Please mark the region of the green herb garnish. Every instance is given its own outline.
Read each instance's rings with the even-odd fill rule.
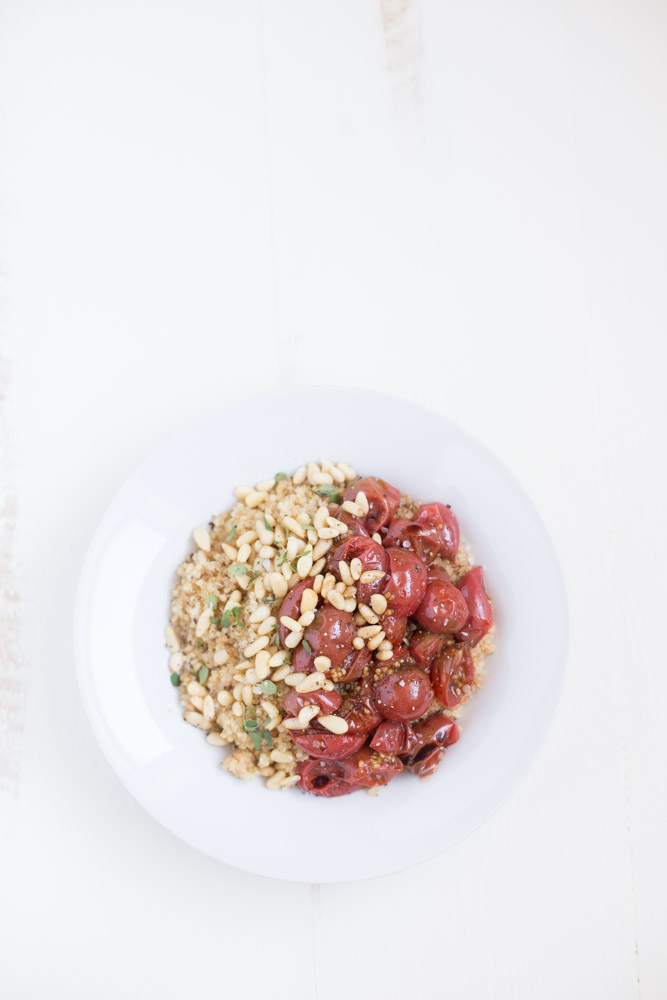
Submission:
[[[238,525],[234,524],[231,529],[227,538],[227,543],[231,543],[235,535],[237,528],[237,526]]]
[[[206,605],[214,609],[217,607],[218,602],[218,598],[216,594],[209,594],[205,600]]]
[[[252,571],[249,565],[245,563],[233,563],[228,567],[228,571],[231,575],[236,576],[243,576],[247,575]]]
[[[173,686],[177,687],[180,686],[180,677],[178,673],[172,672],[170,676],[170,680]]]
[[[211,617],[210,620],[210,624],[214,625],[214,626],[219,628],[221,625],[221,618],[219,617]]]
[[[273,746],[273,744],[271,732],[266,729],[262,731],[262,737],[265,741],[270,750]]]
[[[204,684],[208,677],[210,672],[208,667],[203,664],[198,672],[197,677],[199,683]]]
[[[268,521],[266,515],[264,515],[264,525],[267,531],[271,531],[272,527]]]
[[[259,732],[253,731],[248,734],[251,740],[256,751],[259,751],[261,746],[262,738]]]
[[[202,648],[203,646],[203,641],[200,637],[197,641],[197,646],[198,648]]]
[[[309,655],[312,653],[312,649],[310,645],[306,639],[304,638],[302,641],[302,645],[306,650],[306,651]]]
[[[274,480],[274,487],[278,482],[287,478],[287,474],[283,472],[280,472],[275,475]]]
[[[245,624],[240,619],[242,612],[240,605],[237,605],[227,610],[223,613],[221,621],[222,627],[226,628],[229,627],[232,616],[233,617],[235,625],[239,625],[241,628],[245,628]]]
[[[257,687],[258,686],[263,694],[268,695],[277,693],[277,688],[276,684],[272,681],[267,679],[258,683]]]
[[[330,500],[333,503],[340,504],[342,501],[342,496],[337,487],[330,484],[324,484],[313,489],[315,493]]]
[[[277,598],[274,596],[275,597],[266,598],[262,599],[260,603],[267,605],[270,605],[276,602]]]

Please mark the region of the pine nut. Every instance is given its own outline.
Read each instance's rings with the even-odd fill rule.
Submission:
[[[313,518],[313,525],[316,530],[326,525],[329,514],[328,508],[324,505],[321,505],[316,512]]]
[[[284,764],[294,762],[294,755],[287,751],[283,751],[275,749],[270,752],[269,756],[272,761]]]
[[[304,543],[296,536],[292,535],[287,542],[286,550],[288,559],[293,560],[304,547]]]
[[[317,656],[314,660],[314,665],[317,671],[324,672],[328,671],[331,667],[331,661],[329,657],[325,656]]]
[[[235,488],[234,492],[238,499],[243,501],[247,496],[253,492],[252,487],[240,485]]]
[[[202,526],[198,526],[193,531],[193,538],[199,549],[207,552],[210,551],[211,545],[211,539],[208,530]]]
[[[265,605],[260,605],[249,617],[248,621],[252,624],[260,623],[270,616],[270,609]]]
[[[363,570],[363,566],[359,558],[356,557],[351,560],[350,566],[350,570],[352,577],[355,582],[359,580]]]
[[[199,729],[204,731],[208,731],[212,725],[211,721],[205,718],[200,712],[194,711],[187,711],[184,716],[185,721]]]
[[[227,690],[222,690],[217,693],[216,698],[219,704],[224,707],[229,707],[232,703],[233,699],[231,693]]]
[[[267,495],[266,492],[255,491],[250,493],[245,499],[245,503],[248,507],[253,508],[257,507],[267,499]]]
[[[304,614],[317,608],[318,601],[318,597],[315,591],[310,588],[306,588],[303,592],[301,599],[300,606],[301,614]]]
[[[303,540],[305,537],[305,532],[297,520],[291,516],[283,517],[283,525],[294,535]]]
[[[334,683],[330,680],[328,679],[323,682],[322,686],[322,690],[327,691],[333,691],[334,689]]]
[[[384,613],[387,609],[387,600],[382,594],[373,594],[370,599],[370,606],[374,612],[380,615]]]
[[[177,653],[180,649],[180,645],[174,629],[171,625],[168,625],[165,631],[165,639],[168,650],[172,653]]]
[[[169,667],[172,672],[180,672],[183,665],[184,659],[182,652],[176,652],[172,653],[169,659]]]
[[[290,673],[284,677],[284,683],[291,687],[297,687],[303,680],[305,675],[299,672],[295,673]]]
[[[328,539],[321,539],[315,543],[313,550],[313,559],[318,560],[325,555],[331,549],[333,542]]]
[[[257,540],[257,534],[253,529],[245,531],[242,535],[235,539],[236,546],[240,549],[243,545],[247,544],[249,545]]]
[[[333,478],[330,473],[321,472],[316,474],[312,478],[312,484],[317,486],[322,485],[329,485],[333,484]]]
[[[221,543],[221,547],[224,553],[231,562],[237,562],[237,551],[235,547],[225,542]]]
[[[279,787],[281,782],[286,776],[286,771],[279,771],[269,778],[267,780],[265,784],[267,789],[272,790],[277,790]]]
[[[345,596],[345,592],[348,586],[342,581],[340,581],[335,584],[335,588],[341,595]]]
[[[366,495],[363,491],[359,491],[356,495],[355,500],[356,504],[361,510],[364,516],[369,513],[369,503]]]
[[[297,573],[303,580],[308,576],[313,565],[313,560],[312,553],[307,553],[300,557],[297,562]]]
[[[273,668],[279,667],[283,665],[286,655],[282,650],[271,655],[269,662],[269,666]]]
[[[259,492],[270,492],[274,488],[275,484],[275,478],[271,478],[262,481],[256,484],[255,490]]]
[[[305,482],[307,474],[306,466],[300,466],[294,473],[292,478],[294,485],[300,485]]]
[[[366,621],[370,624],[377,624],[379,620],[377,616],[368,605],[363,604],[359,604],[358,609],[359,612]]]
[[[336,580],[332,573],[327,573],[324,578],[321,588],[320,592],[322,597],[326,599],[329,592],[334,586],[335,588]]]
[[[289,588],[289,582],[293,574],[293,572],[289,563],[285,561],[281,568],[281,572],[283,577],[287,583]]]
[[[274,717],[269,719],[265,724],[264,728],[270,731],[280,724],[282,720],[282,716],[279,714]]]
[[[369,570],[362,573],[358,581],[363,584],[367,584],[374,583],[382,579],[386,575],[384,571],[376,570]]]
[[[345,483],[345,476],[340,469],[339,470],[336,466],[332,466],[325,469],[332,477],[335,483],[340,484]]]
[[[298,720],[303,726],[307,727],[314,718],[319,714],[320,710],[318,706],[310,704],[303,707],[298,714]]]
[[[384,631],[380,631],[379,633],[367,641],[367,647],[371,650],[376,650],[384,639],[385,635]]]
[[[326,560],[323,556],[314,564],[310,571],[309,575],[312,577],[318,576],[324,568]]]
[[[223,746],[225,742],[220,734],[211,732],[207,734],[206,738],[206,742],[211,745],[218,746]]]
[[[203,714],[205,719],[212,720],[215,716],[215,708],[214,704],[213,699],[209,693],[204,699],[203,706]]]
[[[383,541],[382,537],[378,532],[374,532],[371,537],[375,541],[379,544],[383,544]]]
[[[196,636],[199,637],[203,636],[208,630],[210,626],[210,619],[213,614],[213,609],[209,607],[206,607],[198,619],[196,629]]]
[[[289,718],[284,720],[283,725],[285,729],[290,730],[302,730],[307,727],[301,724],[298,718]],[[269,728],[268,724],[266,728]]]
[[[318,537],[321,539],[333,539],[338,537],[341,533],[338,528],[330,527],[323,527],[318,530]]]
[[[306,612],[300,616],[299,620],[299,625],[304,629],[311,625],[313,621],[315,616],[315,612],[311,610]]]
[[[323,683],[326,679],[323,673],[316,671],[307,675],[301,675],[301,682],[296,685],[297,692],[302,693],[309,693],[320,689]]]
[[[266,591],[264,582],[262,578],[258,577],[254,583],[254,593],[258,600],[263,600],[266,596]]]
[[[214,665],[219,666],[226,664],[229,659],[229,654],[227,650],[223,649],[217,650],[214,654]]]
[[[191,702],[193,707],[200,712],[202,712],[204,703],[204,699],[201,697],[196,695],[191,697]]]
[[[241,702],[235,701],[232,706],[231,710],[233,715],[240,718],[243,714],[243,706]]]
[[[320,572],[314,578],[312,588],[314,592],[318,595],[320,594],[324,580],[324,578]]]
[[[251,706],[253,702],[253,695],[252,688],[249,684],[243,687],[242,695],[242,699],[246,706]]]
[[[264,700],[260,702],[261,707],[270,718],[275,718],[279,713],[278,709],[273,703],[267,700]]]
[[[262,545],[259,550],[258,555],[260,559],[264,560],[268,559],[268,560],[272,559],[277,555],[276,550],[272,546],[266,545]]]
[[[285,637],[284,644],[286,649],[295,649],[298,644],[302,641],[303,635],[303,631],[297,632],[291,632]]]
[[[356,503],[350,500],[347,500],[341,505],[342,509],[353,516],[358,517],[363,517],[363,512],[360,506]]]
[[[392,644],[387,638],[383,639],[378,648],[379,651],[392,650],[393,648]]]
[[[293,632],[298,632],[302,631],[300,624],[295,619],[285,615],[280,617],[280,624],[289,630]]]
[[[369,638],[378,634],[382,630],[379,624],[373,625],[368,625],[357,630],[357,635],[365,639]]]
[[[345,598],[344,609],[347,613],[351,614],[355,612],[357,605],[356,598],[354,597]]]
[[[251,547],[249,543],[245,543],[238,548],[238,554],[237,558],[239,563],[246,563],[250,557],[251,553]]]
[[[346,480],[349,481],[353,480],[357,478],[357,474],[350,466],[343,462],[338,462],[337,465],[338,469],[344,474]]]
[[[318,720],[326,729],[335,734],[343,734],[347,732],[349,727],[347,721],[338,716],[332,715],[319,716]]]
[[[332,515],[327,517],[327,526],[338,529],[340,534],[344,534],[348,533],[349,529],[347,525],[343,522],[339,520]]]
[[[271,633],[277,624],[276,617],[270,616],[263,621],[259,626],[257,630],[258,635],[267,635]]]
[[[244,678],[242,680],[236,683],[233,689],[233,695],[234,699],[238,701],[241,700],[243,683]]]
[[[268,678],[271,671],[269,664],[270,657],[268,651],[265,649],[256,654],[255,661],[255,672],[257,677],[257,681],[260,682]]]
[[[341,593],[334,588],[331,588],[327,595],[327,601],[334,607],[339,610],[344,610],[345,600]]]
[[[283,680],[290,674],[291,670],[291,666],[289,664],[285,664],[273,672],[272,679],[275,683]],[[284,653],[283,656],[284,659]]]
[[[257,652],[269,645],[269,638],[266,636],[261,636],[244,649],[244,654],[248,659],[252,659],[256,654]]]
[[[280,788],[284,788],[293,787],[301,781],[301,775],[295,774],[290,776],[283,779],[280,783]]]
[[[391,659],[393,655],[393,649],[388,650],[384,650],[378,650],[376,653],[376,659],[380,661],[387,661]]]
[[[339,571],[341,579],[344,582],[348,585],[352,585],[354,581],[351,573],[349,565],[344,561],[339,561],[338,566]]]
[[[193,680],[189,682],[186,689],[188,694],[191,696],[195,696],[196,695],[202,697],[206,696],[208,692],[207,692],[206,688],[201,685],[197,682]]]
[[[256,684],[259,680],[256,669],[253,667],[249,667],[245,672],[245,680],[250,684]]]
[[[358,650],[363,649],[365,645],[365,641],[360,637],[356,636],[353,640],[352,644],[354,648]]]
[[[307,474],[308,482],[312,485],[317,485],[314,481],[313,477],[318,475],[321,471],[319,466],[316,463],[312,462],[307,465]]]
[[[259,539],[263,545],[271,545],[274,539],[274,533],[272,529],[267,529],[262,520],[257,520],[255,523],[255,530]]]
[[[261,768],[265,768],[269,766],[270,762],[269,756],[264,752],[259,755],[258,763]]]
[[[280,599],[285,597],[287,593],[287,583],[283,576],[279,573],[275,572],[270,575],[269,584],[275,596]]]

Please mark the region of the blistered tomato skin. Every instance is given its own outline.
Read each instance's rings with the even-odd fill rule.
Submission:
[[[365,519],[366,526],[371,534],[377,531],[387,524],[400,503],[401,495],[399,490],[392,486],[384,480],[373,477],[367,477],[346,488],[343,499],[354,501],[359,491],[364,492],[369,504],[369,512]]]
[[[356,787],[344,780],[342,767],[340,763],[333,761],[321,759],[311,759],[300,763],[297,767],[297,773],[301,775],[300,787],[305,791],[323,797],[336,797],[352,793]]]
[[[445,648],[433,661],[430,674],[434,691],[439,700],[448,708],[452,708],[458,705],[474,682],[474,662],[468,647],[452,645]]]
[[[472,645],[476,645],[488,632],[493,624],[493,610],[486,591],[482,567],[477,565],[465,575],[459,582],[458,587],[465,600],[469,610],[469,617],[456,636],[458,641],[466,641]]]
[[[459,549],[460,535],[458,521],[450,508],[438,501],[420,506],[413,520],[426,528],[429,547],[435,547],[432,558],[436,555],[440,555],[448,559],[453,559]]]
[[[433,697],[433,689],[430,681],[424,672],[415,667],[403,667],[388,676],[382,677],[376,685],[375,698],[378,709],[385,719],[400,721],[411,721],[420,717],[428,709]]]
[[[375,694],[368,680],[364,679],[361,684],[359,692],[345,697],[338,713],[348,724],[350,733],[362,733],[367,734],[378,726],[383,720],[383,716],[379,710],[375,698]]]
[[[367,733],[348,733],[340,735],[331,733],[323,729],[319,730],[312,728],[307,730],[290,730],[290,735],[294,743],[306,752],[312,757],[330,760],[343,760],[361,748],[366,741]]]
[[[371,651],[365,646],[360,650],[352,649],[341,665],[333,670],[330,675],[332,680],[338,683],[348,683],[359,680],[362,676],[365,667],[370,663],[372,656]]]
[[[385,785],[403,769],[402,761],[392,757],[382,757],[369,747],[363,747],[351,757],[342,762],[345,779],[357,788],[367,788]]]
[[[441,652],[446,640],[443,636],[431,632],[417,631],[413,635],[410,641],[409,650],[413,658],[418,666],[426,671],[430,669],[432,663],[436,655]]]
[[[341,665],[353,648],[352,643],[356,635],[356,628],[353,616],[330,605],[324,604],[316,610],[313,623],[304,629],[304,639],[310,646],[313,659],[318,656],[327,656],[331,661],[333,668]]]
[[[290,715],[297,716],[305,705],[317,705],[320,709],[322,714],[331,714],[337,712],[342,703],[342,696],[336,691],[325,691],[321,690],[305,693],[299,693],[293,688],[288,691],[283,700],[283,709]]]
[[[416,722],[412,727],[415,743],[410,751],[402,757],[403,762],[409,770],[421,777],[428,775],[434,772],[437,767],[445,748],[457,742],[459,735],[458,727],[454,721],[443,715],[433,715],[427,719]]]
[[[414,614],[422,600],[427,586],[427,569],[423,562],[413,553],[407,550],[391,548],[387,550],[387,571],[388,575],[382,582],[382,588],[381,592],[387,600],[389,613],[401,617],[407,617]]]
[[[407,617],[399,617],[390,613],[385,613],[380,618],[380,624],[382,629],[385,633],[385,638],[390,641],[393,647],[399,647],[401,644],[405,635],[408,621]]]
[[[302,776],[300,787],[307,792],[324,797],[336,797],[347,794],[359,789],[385,785],[402,770],[403,765],[400,760],[393,758],[381,759],[368,748],[364,747],[344,761],[337,761],[313,759],[299,764],[296,771]]]
[[[405,548],[415,552],[414,542],[421,529],[414,521],[400,518],[392,518],[387,527],[383,529],[384,533],[383,543],[386,548]]]
[[[428,631],[440,634],[449,634],[457,632],[467,622],[469,615],[468,607],[462,593],[453,584],[439,580],[428,584],[422,601],[414,614],[414,618],[421,627]]]
[[[368,746],[385,755],[404,754],[409,752],[417,746],[418,739],[410,725],[406,722],[392,721],[384,721],[377,728]]]
[[[339,562],[343,561],[350,565],[353,559],[357,558],[361,561],[362,572],[371,571],[377,571],[386,572],[388,558],[383,546],[369,537],[361,536],[354,536],[331,549],[327,557],[327,569],[340,580]],[[382,583],[381,579],[375,583],[367,584],[357,583],[357,598],[360,603],[368,603],[372,594],[380,590]]]

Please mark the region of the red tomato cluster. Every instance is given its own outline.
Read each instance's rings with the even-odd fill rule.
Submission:
[[[374,594],[382,594],[388,607],[379,617],[381,627],[393,648],[388,658],[378,660],[367,646],[358,651],[353,645],[357,627],[353,615],[321,602],[292,658],[293,671],[310,672],[316,656],[328,656],[339,690],[298,693],[293,689],[284,697],[283,710],[294,718],[306,704],[316,705],[323,715],[336,715],[348,724],[344,735],[331,732],[314,718],[305,730],[290,730],[293,742],[310,756],[298,765],[302,788],[318,796],[333,797],[387,783],[404,768],[423,777],[434,772],[445,748],[459,740],[459,730],[452,718],[438,711],[427,716],[436,698],[446,710],[456,707],[474,685],[474,664],[471,650],[493,625],[493,614],[480,566],[470,570],[455,586],[446,569],[436,558],[454,559],[459,547],[459,523],[449,507],[437,502],[421,505],[412,520],[395,517],[401,498],[400,491],[381,479],[368,477],[347,488],[343,500],[354,500],[362,490],[368,502],[368,513],[362,518],[336,507],[333,514],[347,525],[350,533],[329,551],[326,569],[340,578],[339,563],[358,559],[363,571],[381,571],[376,580],[357,584],[357,603],[369,604]],[[293,588],[283,601],[279,614],[298,619],[303,590],[313,583],[309,578]],[[287,631],[280,625],[281,640]]]

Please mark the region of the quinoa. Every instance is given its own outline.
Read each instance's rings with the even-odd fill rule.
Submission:
[[[310,578],[318,594],[326,575],[325,560],[328,549],[345,535],[346,528],[327,509],[338,488],[341,493],[359,479],[349,465],[324,462],[299,468],[291,477],[282,474],[251,487],[236,487],[236,506],[193,530],[195,550],[177,569],[166,636],[172,682],[177,686],[185,721],[204,732],[208,743],[225,751],[221,766],[237,778],[265,777],[268,788],[289,787],[298,784],[297,764],[311,758],[294,743],[283,719],[282,700],[290,689],[290,651],[280,643],[278,627],[283,596],[304,579]],[[455,560],[438,559],[456,584],[475,563],[468,545],[461,541]],[[472,650],[476,677],[464,700],[483,682],[485,656],[493,651],[492,629]],[[404,495],[395,516],[411,519],[420,503]],[[447,710],[435,697],[427,713],[444,712],[458,719],[463,705]],[[326,679],[321,686],[332,691],[334,681]]]

